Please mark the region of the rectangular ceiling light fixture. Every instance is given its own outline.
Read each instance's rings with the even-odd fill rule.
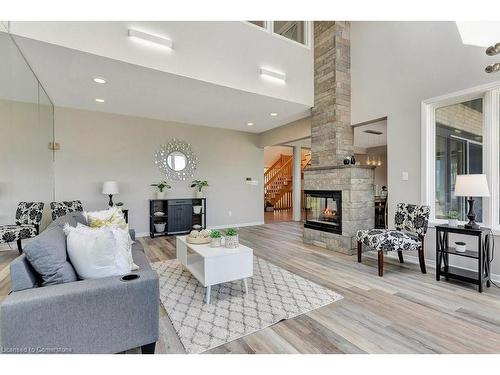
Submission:
[[[128,29],[128,36],[135,39],[136,38],[139,40],[148,42],[163,46],[164,47],[171,49],[173,48],[173,42],[172,40],[165,37],[155,35],[136,30],[132,29]]]
[[[282,81],[280,82],[285,82],[286,80],[286,74],[284,73],[273,71],[269,69],[265,68],[261,68],[260,71],[261,76],[275,80]]]

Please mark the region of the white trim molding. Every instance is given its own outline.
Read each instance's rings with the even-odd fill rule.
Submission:
[[[483,215],[484,224],[493,228],[500,228],[500,205],[500,201],[498,197],[500,181],[499,169],[500,165],[499,157],[500,147],[500,118],[499,114],[500,100],[500,81],[491,83],[432,98],[422,101],[421,108],[421,203],[430,206],[430,224],[439,224],[447,221],[435,218],[435,135],[436,131],[435,112],[437,108],[452,105],[479,98],[483,98],[483,172],[487,175],[491,198],[484,198]]]

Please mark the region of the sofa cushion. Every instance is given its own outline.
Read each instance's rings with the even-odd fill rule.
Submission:
[[[34,288],[38,287],[39,277],[35,270],[34,270],[24,254],[22,254],[10,263],[10,268],[11,288],[13,292],[21,290]]]
[[[70,225],[72,227],[76,227],[78,223],[82,224],[87,225],[87,222],[82,212],[72,212],[58,218],[51,223],[48,228],[56,226],[62,229],[63,229],[66,223]]]
[[[71,214],[69,214],[55,221],[38,236],[33,239],[25,246],[24,251],[26,257],[34,269],[40,276],[42,280],[41,283],[42,286],[58,284],[68,282],[76,281],[77,277],[74,269],[68,260],[66,248],[66,239],[61,222],[67,222],[76,225],[78,218]]]
[[[135,264],[138,265],[141,271],[147,270],[151,270],[151,267],[149,261],[148,261],[143,249],[142,250],[142,246],[136,246],[137,244],[136,242],[132,247],[132,253],[133,259]]]

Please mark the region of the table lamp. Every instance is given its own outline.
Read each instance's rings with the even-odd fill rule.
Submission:
[[[489,197],[490,195],[486,175],[482,174],[472,174],[468,175],[457,175],[455,187],[455,196],[459,196],[468,197],[469,209],[467,215],[469,222],[463,226],[469,229],[480,229],[479,225],[475,222],[476,214],[474,211],[474,199],[471,197]]]
[[[113,206],[112,196],[119,193],[118,184],[116,181],[105,181],[104,183],[103,181],[102,194],[110,195],[109,196],[109,207]]]

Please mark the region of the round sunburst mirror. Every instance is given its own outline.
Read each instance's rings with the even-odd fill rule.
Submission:
[[[172,180],[177,180],[181,181],[194,176],[195,171],[197,166],[198,158],[192,150],[191,145],[181,140],[173,139],[166,144],[161,146],[159,150],[155,154],[155,164],[161,172],[165,174],[167,179]]]

